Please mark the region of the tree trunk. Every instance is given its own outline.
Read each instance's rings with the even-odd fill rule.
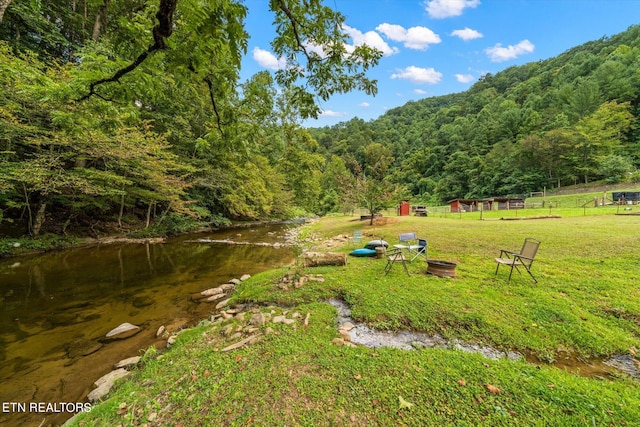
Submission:
[[[121,196],[121,200],[119,213],[118,218],[118,224],[119,228],[122,228],[122,222],[124,211],[125,200],[125,196],[124,192]]]
[[[306,252],[302,254],[302,258],[304,267],[331,266],[343,266],[347,264],[347,255],[343,253],[325,252],[326,253],[314,252]]]
[[[152,209],[154,202],[150,202],[148,206],[147,214],[146,219],[146,224],[145,229],[149,228]]]
[[[92,34],[92,41],[98,41],[103,27],[106,27],[107,19],[107,14],[108,0],[104,0],[104,4],[98,8],[95,19]]]
[[[2,23],[3,17],[6,10],[10,4],[11,2],[11,0],[0,0],[0,23]]]
[[[37,237],[45,220],[45,215],[47,202],[44,200],[40,202],[40,203],[32,224],[31,230],[31,234],[33,237]]]

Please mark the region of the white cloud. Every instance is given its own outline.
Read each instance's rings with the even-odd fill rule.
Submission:
[[[455,74],[456,80],[461,83],[469,83],[475,80],[475,78],[473,75],[469,74]]]
[[[460,30],[454,30],[450,35],[458,37],[465,41],[467,41],[483,37],[483,34],[475,30],[465,27],[464,29]]]
[[[418,26],[407,29],[399,25],[384,23],[375,28],[376,30],[382,33],[390,39],[396,41],[404,43],[404,46],[411,49],[424,50],[431,44],[436,44],[441,42],[440,37],[427,27]]]
[[[426,10],[431,18],[444,18],[456,16],[460,16],[465,8],[475,8],[480,4],[480,0],[429,0],[425,2]]]
[[[353,41],[354,46],[366,45],[382,51],[385,56],[393,55],[399,51],[397,47],[390,47],[376,31],[370,31],[363,33],[358,29],[350,27],[344,23],[342,29],[350,36]]]
[[[254,60],[261,66],[268,69],[275,70],[284,69],[286,66],[286,60],[283,58],[276,58],[271,52],[255,47],[252,54]]]
[[[494,62],[501,62],[516,58],[519,56],[530,53],[534,52],[535,46],[528,40],[524,40],[515,45],[516,46],[510,45],[508,47],[504,47],[499,43],[491,48],[487,48],[485,51],[493,63]]]
[[[391,75],[391,79],[405,79],[417,84],[435,84],[441,81],[442,74],[433,68],[422,68],[414,66],[410,66],[403,69],[397,69],[398,72]]]
[[[367,102],[363,102],[359,104],[359,106],[367,108],[368,106],[369,108],[371,104]]]
[[[414,89],[413,93],[420,95],[426,95],[427,93],[427,91],[420,89]]]
[[[318,115],[321,117],[344,117],[348,115],[348,113],[344,112],[337,112],[330,110],[324,110]]]

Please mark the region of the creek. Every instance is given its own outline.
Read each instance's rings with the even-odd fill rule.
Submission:
[[[83,402],[95,380],[112,370],[114,363],[128,357],[139,355],[149,346],[164,347],[167,340],[156,338],[156,330],[164,325],[169,333],[191,326],[214,311],[215,304],[192,301],[191,295],[239,277],[290,264],[295,256],[294,246],[289,245],[294,227],[290,224],[271,224],[180,236],[159,244],[113,244],[74,248],[25,257],[0,259],[0,404],[0,426],[36,425],[59,425],[72,415],[66,412],[47,412],[34,404]],[[125,321],[141,327],[141,332],[127,339],[109,342],[104,341],[105,334]]]

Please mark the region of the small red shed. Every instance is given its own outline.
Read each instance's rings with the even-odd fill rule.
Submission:
[[[398,215],[401,216],[406,216],[410,215],[410,204],[409,200],[403,200],[400,204],[398,208]]]

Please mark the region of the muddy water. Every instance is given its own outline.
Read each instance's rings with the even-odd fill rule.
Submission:
[[[111,245],[72,249],[35,256],[0,260],[0,426],[59,425],[73,414],[65,412],[47,412],[30,405],[63,402],[83,402],[94,381],[111,370],[114,363],[124,358],[141,354],[140,350],[153,345],[162,349],[166,342],[155,338],[156,330],[163,324],[170,332],[192,325],[213,311],[212,304],[192,302],[190,294],[224,283],[230,279],[289,264],[295,256],[294,249],[286,244],[291,225],[271,225],[184,236],[161,244],[141,244]],[[142,331],[131,338],[114,342],[102,342],[106,333],[123,322],[141,325]],[[229,240],[239,242],[262,243],[237,245],[198,242],[198,240]]]

